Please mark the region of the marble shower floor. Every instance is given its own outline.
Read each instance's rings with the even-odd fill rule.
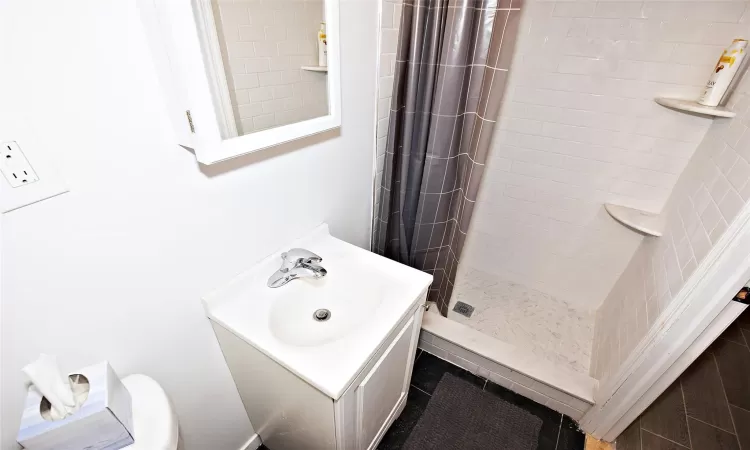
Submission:
[[[459,271],[450,305],[449,318],[502,341],[526,350],[539,357],[588,376],[593,336],[594,312],[578,309],[562,300],[523,285],[508,281],[473,268]],[[460,300],[474,307],[474,311],[471,317],[467,318],[453,311],[454,304]]]

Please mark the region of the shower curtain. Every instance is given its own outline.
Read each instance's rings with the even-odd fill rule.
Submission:
[[[381,191],[380,207],[376,214],[374,237],[375,252],[432,274],[434,279],[427,298],[437,304],[441,314],[446,315],[456,273],[484,170],[487,153],[501,102],[518,26],[520,0],[404,0],[395,71],[395,78]]]

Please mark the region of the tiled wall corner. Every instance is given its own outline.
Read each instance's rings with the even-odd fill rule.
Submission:
[[[288,124],[328,114],[327,95],[327,74],[300,70],[303,65],[318,65],[317,34],[324,16],[322,0],[212,0],[224,58],[226,74],[239,133],[243,134]]]
[[[522,23],[509,81],[462,264],[520,283],[593,311],[602,303],[640,244],[642,237],[614,222],[602,208],[605,201],[657,212],[661,211],[676,182],[711,124],[711,119],[681,113],[654,104],[653,97],[663,95],[697,97],[723,47],[748,31],[748,1],[550,1],[528,0],[524,3]]]
[[[591,375],[603,382],[617,371],[636,346],[645,336],[656,320],[682,288],[686,280],[692,275],[738,214],[750,201],[750,76],[746,71],[727,106],[738,115],[732,119],[715,119],[705,137],[679,179],[666,205],[667,227],[661,238],[645,238],[597,313]]]
[[[401,24],[402,0],[380,0],[380,51],[378,56],[380,60],[378,64],[380,71],[378,75],[378,107],[377,126],[375,134],[376,146],[375,159],[375,170],[374,211],[378,211],[380,207],[380,184],[383,178],[383,168],[385,164],[385,145],[388,138],[388,122],[391,112],[391,98],[393,94],[393,78],[396,65],[396,50],[398,42],[398,34]],[[372,220],[377,220],[376,213]]]
[[[478,355],[429,332],[423,330],[420,335],[419,348],[433,355],[450,362],[474,374],[484,378],[554,410],[567,415],[578,421],[592,405],[567,393],[533,379],[523,374]]]
[[[376,157],[374,187],[374,211],[378,211],[380,204],[380,190],[385,157],[385,152],[388,130],[391,100],[393,91],[394,74],[398,36],[401,23],[402,0],[379,0],[381,8],[379,46],[379,62],[376,143]]]

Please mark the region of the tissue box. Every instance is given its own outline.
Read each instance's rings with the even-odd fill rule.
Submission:
[[[43,415],[42,395],[32,386],[29,388],[17,440],[24,448],[31,450],[117,450],[134,443],[132,412],[132,401],[129,393],[109,364],[105,361],[80,370],[74,373],[83,375],[89,384],[88,396],[78,411],[64,419],[55,421],[46,419]]]

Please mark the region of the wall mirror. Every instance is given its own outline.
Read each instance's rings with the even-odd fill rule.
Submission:
[[[338,127],[341,123],[338,0],[140,0],[143,19],[171,118],[182,145],[193,149],[200,163],[210,164]]]

